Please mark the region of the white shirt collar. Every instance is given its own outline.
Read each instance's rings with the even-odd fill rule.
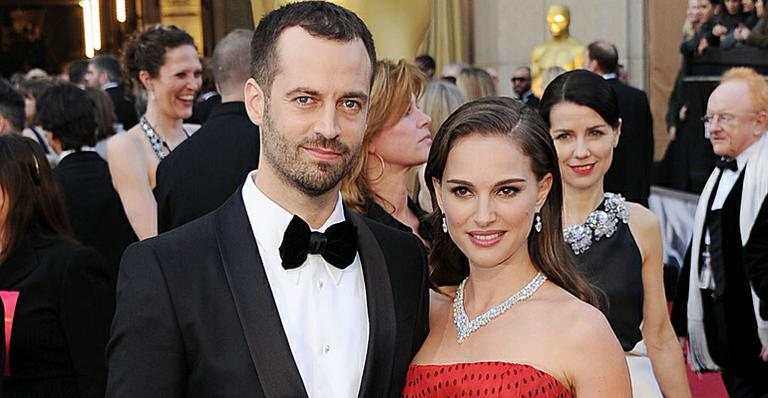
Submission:
[[[119,86],[119,83],[115,82],[106,82],[102,87],[103,90],[108,90],[106,89],[114,88]]]
[[[65,150],[58,154],[59,160],[59,162],[69,155],[76,152],[95,152],[96,150],[94,147],[86,146],[76,150]]]
[[[284,234],[293,215],[264,194],[256,185],[253,178],[259,170],[255,170],[248,174],[242,193],[246,209],[256,241],[261,248],[272,248],[276,250],[280,247]],[[298,284],[303,269],[311,262],[318,262],[322,263],[332,279],[338,285],[345,271],[337,268],[328,263],[319,255],[309,254],[304,264],[297,268],[289,270],[282,269],[281,264],[265,264],[265,267],[270,266],[280,267],[281,271],[295,276],[294,282]],[[335,208],[329,217],[320,228],[311,230],[323,232],[332,225],[345,220],[341,196],[339,192]]]
[[[606,80],[612,79],[616,79],[617,78],[617,74],[615,73],[608,73],[601,76]]]
[[[738,168],[737,173],[741,173],[741,172],[746,166],[747,161],[748,161],[755,151],[757,151],[758,145],[756,145],[761,140],[757,140],[757,141],[744,150],[741,154],[737,155],[735,159]],[[763,133],[766,134],[768,133]]]

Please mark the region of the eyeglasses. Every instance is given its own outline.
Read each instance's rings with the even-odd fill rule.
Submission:
[[[731,125],[739,116],[752,115],[756,114],[754,111],[749,113],[737,114],[723,113],[721,114],[707,115],[701,118],[701,120],[707,128],[714,124],[714,123],[718,122],[722,125]]]
[[[528,78],[522,77],[512,77],[511,80],[513,82],[521,82],[529,80]]]

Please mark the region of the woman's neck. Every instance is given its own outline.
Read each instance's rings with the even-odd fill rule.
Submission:
[[[577,189],[563,184],[563,214],[564,226],[584,223],[591,212],[595,210],[602,200],[604,195],[602,183],[586,189]]]
[[[167,141],[176,139],[182,136],[185,136],[183,128],[183,119],[172,118],[165,115],[157,109],[157,107],[153,102],[149,102],[147,108],[145,115],[146,119],[160,137]]]
[[[367,176],[371,184],[372,191],[376,193],[375,201],[383,208],[395,218],[402,223],[407,224],[407,217],[410,210],[407,205],[408,203],[408,168],[401,167],[385,164],[383,172],[381,170],[382,165],[377,159],[369,158],[373,160],[374,165],[370,165],[366,170]]]
[[[491,268],[483,268],[470,265],[470,276],[465,284],[464,295],[464,302],[465,310],[472,318],[501,303],[524,287],[537,275],[538,271],[534,266],[526,247],[521,247],[518,253],[511,257],[502,264]]]

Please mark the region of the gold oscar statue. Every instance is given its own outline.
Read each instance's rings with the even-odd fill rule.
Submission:
[[[532,90],[540,98],[543,92],[542,79],[545,71],[552,67],[559,67],[569,71],[583,66],[586,47],[579,41],[571,37],[569,33],[570,17],[570,10],[567,6],[554,4],[549,7],[546,18],[548,28],[552,38],[546,42],[536,46],[531,53]]]
[[[374,40],[378,59],[388,59],[396,61],[402,58],[413,60],[430,24],[432,0],[336,0],[332,2],[353,11],[365,22],[372,33]],[[262,16],[271,10],[296,0],[251,0],[255,26]]]

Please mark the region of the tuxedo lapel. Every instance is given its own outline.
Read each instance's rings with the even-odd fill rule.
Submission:
[[[308,397],[293,357],[283,327],[246,213],[240,188],[234,194],[216,213],[216,228],[218,244],[224,270],[249,350],[262,388],[267,397]]]
[[[354,223],[357,228],[358,242],[358,252],[360,256],[366,289],[368,315],[369,319],[369,339],[365,365],[360,389],[359,397],[366,397],[380,395],[382,391],[388,391],[391,378],[394,358],[396,329],[394,302],[386,260],[376,239],[362,217],[345,210],[345,217]]]

